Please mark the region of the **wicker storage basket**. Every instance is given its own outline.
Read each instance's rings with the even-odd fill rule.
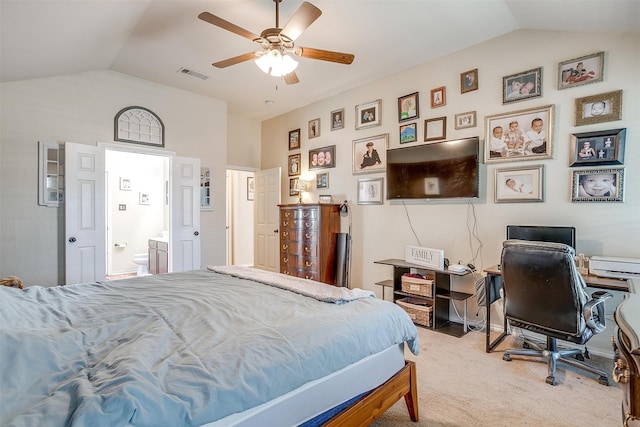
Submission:
[[[421,279],[409,276],[404,276],[404,274],[401,278],[401,287],[402,291],[408,293],[428,297],[432,297],[433,280],[427,279]]]
[[[397,304],[406,311],[414,323],[424,326],[429,327],[431,326],[431,315],[433,308],[428,302],[421,299],[408,297],[396,300],[396,304]]]

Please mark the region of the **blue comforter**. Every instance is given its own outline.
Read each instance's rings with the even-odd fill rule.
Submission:
[[[369,297],[342,304],[332,304],[256,282],[204,270],[137,278],[110,282],[46,288],[35,286],[22,290],[0,286],[0,425],[7,426],[182,426],[201,425],[258,405],[404,340],[416,355],[419,347],[416,329],[406,313],[396,305]]]

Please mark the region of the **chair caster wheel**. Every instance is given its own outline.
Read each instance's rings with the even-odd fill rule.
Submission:
[[[511,360],[511,356],[508,354],[503,354],[503,356],[502,357],[504,361],[506,361],[510,362]]]
[[[609,380],[607,376],[600,376],[598,380],[599,383],[605,386],[609,386],[610,384]]]
[[[553,386],[555,386],[557,385],[557,381],[556,381],[555,377],[551,376],[548,376],[545,381],[549,384]]]
[[[575,354],[575,359],[579,361],[583,362],[585,361],[585,357],[581,354],[577,354],[576,356]]]
[[[523,344],[523,348],[526,349],[530,349],[532,348],[530,344],[529,343],[525,341]]]

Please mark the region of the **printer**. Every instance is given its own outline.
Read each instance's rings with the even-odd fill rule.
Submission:
[[[589,274],[598,276],[624,279],[633,278],[640,278],[640,259],[625,258],[619,257],[592,256],[589,261]]]

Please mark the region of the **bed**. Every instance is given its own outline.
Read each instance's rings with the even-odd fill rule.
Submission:
[[[24,290],[0,287],[0,373],[2,406],[0,426],[67,425],[172,426],[367,425],[403,396],[412,420],[418,421],[415,364],[403,361],[405,345],[416,355],[420,349],[416,329],[408,316],[399,306],[375,298],[371,292],[335,287],[308,280],[243,267],[211,267],[207,269],[105,282],[54,287],[29,286]]]

